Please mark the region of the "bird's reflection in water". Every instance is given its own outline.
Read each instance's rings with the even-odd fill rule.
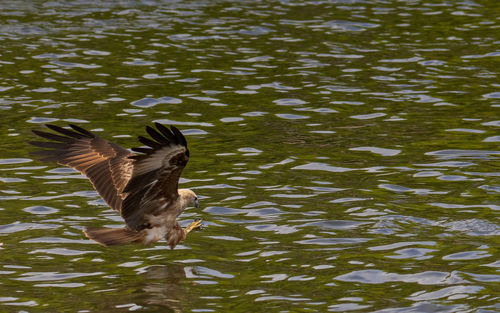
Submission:
[[[143,289],[145,298],[144,301],[146,306],[159,306],[170,309],[173,312],[182,312],[182,308],[185,303],[189,303],[190,298],[189,293],[189,286],[193,284],[193,282],[187,279],[184,265],[171,263],[167,265],[156,265],[146,268],[142,274],[142,280],[144,283]]]

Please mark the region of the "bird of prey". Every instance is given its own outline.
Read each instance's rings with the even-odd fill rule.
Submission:
[[[156,129],[146,125],[146,130],[152,139],[141,136],[137,138],[145,147],[132,148],[130,151],[112,142],[106,140],[78,126],[70,124],[71,129],[64,128],[46,123],[46,127],[56,133],[34,130],[35,134],[50,141],[31,141],[30,144],[46,150],[31,152],[40,157],[42,161],[52,161],[75,169],[87,176],[98,193],[111,208],[119,212],[127,225],[121,228],[102,228],[86,227],[83,231],[86,236],[104,246],[108,246],[132,243],[150,244],[164,238],[171,249],[184,240],[190,231],[201,226],[201,220],[196,220],[183,230],[176,218],[188,207],[199,207],[198,197],[191,189],[178,189],[178,182],[182,171],[188,162],[189,156],[186,139],[176,127],[168,128],[159,123],[155,123]]]

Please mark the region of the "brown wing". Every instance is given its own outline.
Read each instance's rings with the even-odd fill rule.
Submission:
[[[120,211],[124,195],[122,194],[123,190],[130,178],[132,170],[132,160],[128,158],[133,153],[114,143],[105,140],[80,127],[70,124],[71,130],[53,125],[45,124],[48,128],[58,133],[57,134],[34,130],[34,134],[51,141],[33,141],[28,143],[38,147],[49,148],[46,150],[31,152],[35,155],[42,156],[41,161],[55,161],[59,164],[74,168],[88,177],[96,190],[110,207],[116,210]]]
[[[171,203],[178,199],[178,182],[182,171],[188,162],[189,156],[186,139],[178,129],[172,126],[170,130],[159,123],[155,123],[157,130],[147,126],[146,129],[149,134],[154,140],[140,136],[139,141],[147,146],[146,148],[133,148],[132,151],[143,153],[139,155],[131,156],[130,159],[134,160],[132,176],[130,180],[123,191],[127,194],[122,206],[121,214],[130,229],[137,230],[142,230],[145,226],[144,216],[152,214],[156,215],[167,209]]]

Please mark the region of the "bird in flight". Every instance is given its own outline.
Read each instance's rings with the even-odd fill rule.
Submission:
[[[178,182],[182,171],[188,162],[189,156],[186,139],[174,125],[168,128],[159,123],[155,123],[156,129],[146,125],[146,130],[152,139],[141,136],[137,138],[144,146],[128,150],[115,143],[106,140],[78,126],[70,124],[71,129],[64,128],[46,123],[46,127],[56,133],[34,130],[35,134],[50,141],[31,141],[30,144],[45,149],[31,153],[40,157],[42,161],[54,161],[61,165],[76,169],[88,178],[97,192],[111,208],[119,212],[127,225],[121,228],[103,228],[87,227],[83,229],[85,236],[105,246],[119,245],[130,243],[150,244],[164,238],[171,249],[184,240],[189,232],[201,226],[201,220],[195,220],[187,227],[183,229],[177,221],[177,217],[188,207],[199,207],[198,197],[191,189],[178,189]]]

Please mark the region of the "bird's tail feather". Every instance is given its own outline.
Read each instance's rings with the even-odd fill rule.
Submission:
[[[91,239],[104,246],[109,246],[125,244],[135,242],[139,242],[142,238],[141,233],[136,232],[130,230],[126,228],[100,228],[86,227],[83,231],[87,238]]]

